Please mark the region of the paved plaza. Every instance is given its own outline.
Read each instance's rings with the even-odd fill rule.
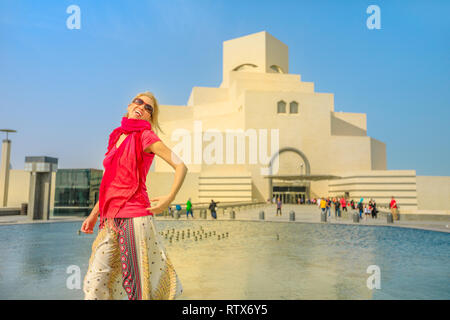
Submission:
[[[320,215],[320,211],[316,205],[302,205],[284,204],[282,207],[282,215],[276,215],[276,204],[264,204],[255,208],[235,209],[235,220],[261,221],[259,212],[264,211],[264,221],[291,223],[320,223],[343,224],[350,224],[403,227],[415,228],[446,232],[450,232],[450,218],[441,220],[418,220],[414,221],[402,219],[393,223],[387,223],[386,212],[380,212],[377,219],[368,218],[367,220],[363,217],[358,224],[352,221],[352,215],[355,210],[350,209],[347,213],[344,211],[341,218],[336,219],[332,208],[331,217],[327,217],[327,222],[321,222]],[[75,221],[83,221],[84,217],[68,216],[63,216],[53,217],[49,220],[44,220],[30,221],[27,216],[19,215],[12,215],[10,216],[0,216],[0,225],[15,224],[38,223],[70,222]],[[217,215],[217,220],[230,220],[229,213],[223,210],[219,205]],[[205,221],[194,210],[194,219],[189,216],[188,220],[199,221]],[[173,217],[156,216],[156,220],[169,220],[177,221]],[[290,221],[290,212],[295,211],[295,221]],[[206,220],[214,220],[208,209],[206,217]],[[179,220],[187,220],[186,214],[181,214]]]
[[[264,211],[264,221],[278,222],[321,223],[320,214],[320,209],[315,205],[304,205],[284,204],[282,207],[282,215],[276,215],[276,204],[266,204],[256,208],[244,209],[235,211],[235,220],[253,220],[260,221],[259,215],[261,211]],[[366,221],[364,218],[357,224],[364,225],[391,226],[417,228],[437,231],[450,232],[450,218],[441,221],[425,220],[416,221],[400,220],[393,223],[387,223],[386,212],[380,212],[377,219],[368,218]],[[336,219],[334,215],[334,209],[331,209],[331,217],[327,217],[327,223],[338,224],[355,224],[352,220],[352,214],[357,211],[351,209],[347,212],[343,213],[341,218]],[[221,209],[219,204],[217,215],[217,220],[230,220],[228,212],[223,213],[223,209]],[[295,211],[295,221],[290,221],[290,212]],[[189,216],[189,220],[205,220],[194,214],[194,219]],[[167,217],[157,217],[157,219],[164,220],[174,220],[173,218]],[[208,209],[207,220],[214,220]],[[182,214],[178,220],[187,220],[186,215]]]

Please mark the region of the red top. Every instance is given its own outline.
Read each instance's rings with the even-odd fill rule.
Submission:
[[[393,198],[390,203],[390,208],[397,208],[397,205],[395,200]]]
[[[129,218],[150,215],[154,214],[145,208],[150,207],[150,203],[145,182],[150,167],[156,154],[152,153],[143,152],[143,164],[140,173],[140,184],[136,192],[124,205],[117,213],[116,218]],[[106,155],[103,164],[106,172],[112,164],[115,153],[122,148],[128,148],[129,146],[132,134],[129,134],[118,148],[114,145],[110,151]],[[142,145],[143,151],[150,145],[160,140],[158,136],[151,130],[144,130],[141,137]],[[120,169],[124,167],[119,165],[117,169],[123,171],[122,173],[126,174],[127,170]],[[120,175],[120,172],[116,173]]]

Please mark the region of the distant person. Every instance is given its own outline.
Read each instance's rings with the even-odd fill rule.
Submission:
[[[372,220],[373,218],[377,219],[377,213],[378,213],[376,204],[375,200],[372,200]]]
[[[322,210],[320,211],[326,215],[326,211],[327,203],[325,199],[324,198],[320,198],[319,207]]]
[[[168,215],[172,217],[173,218],[174,217],[173,213],[173,209],[172,206],[169,206],[168,209]]]
[[[327,205],[326,206],[326,212],[328,213],[328,217],[330,217],[331,213],[331,201],[329,197],[328,197],[326,201]]]
[[[217,203],[220,203],[218,202],[214,202],[213,198],[212,200],[211,198],[211,202],[209,206],[209,209],[211,213],[211,215],[213,219],[217,219],[216,209]]]
[[[279,212],[281,217],[282,213],[281,211],[282,203],[282,202],[280,198],[278,198],[277,201],[277,209],[276,214],[277,216]]]
[[[360,219],[362,218],[363,208],[364,210],[363,203],[363,199],[362,197],[358,203],[357,207],[359,211],[359,215]]]
[[[355,204],[353,198],[350,202],[351,207],[354,211],[355,207]]]
[[[374,219],[375,217],[375,208],[374,201],[371,199],[369,202],[369,209],[371,218]]]
[[[177,204],[175,207],[175,212],[180,213],[181,211],[181,205]]]
[[[272,199],[272,203],[275,204],[276,203],[276,199],[275,195]]]
[[[346,211],[347,213],[347,205],[346,200],[343,196],[340,200],[341,208],[342,206],[342,211]]]
[[[194,218],[193,216],[193,212],[192,207],[191,198],[189,198],[186,204],[186,210],[187,220],[189,216],[190,213],[191,215],[191,217]]]
[[[398,220],[398,206],[396,200],[395,201],[394,196],[391,197],[390,208],[391,212],[394,220]]]
[[[340,208],[341,204],[339,200],[335,200],[334,204],[335,208],[335,219],[340,218],[341,214],[340,213]]]
[[[367,220],[370,215],[371,214],[369,205],[365,205],[364,208],[365,220]]]

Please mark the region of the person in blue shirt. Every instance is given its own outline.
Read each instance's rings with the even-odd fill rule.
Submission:
[[[282,211],[281,213],[282,202],[280,198],[277,198],[277,210],[276,214],[277,216],[279,211],[280,215],[281,217]]]
[[[357,207],[359,210],[360,219],[362,218],[363,208],[363,199],[362,197],[358,203]]]

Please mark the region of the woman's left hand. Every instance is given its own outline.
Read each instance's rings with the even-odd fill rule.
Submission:
[[[151,199],[150,198],[150,202],[158,202],[158,204],[152,207],[146,208],[148,210],[155,214],[157,214],[161,213],[166,209],[167,209],[173,200],[173,199],[171,196],[167,195],[165,196],[156,197]]]

